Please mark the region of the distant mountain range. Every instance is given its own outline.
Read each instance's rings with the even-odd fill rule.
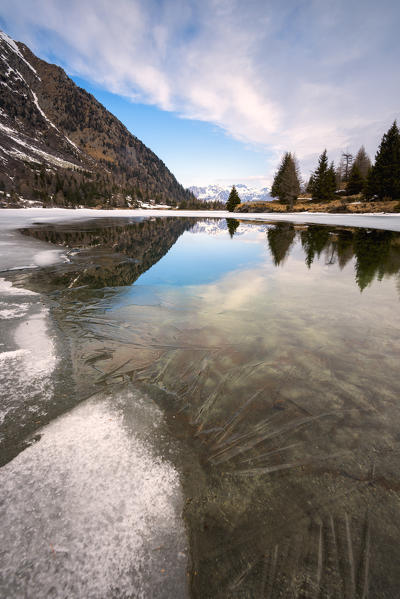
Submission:
[[[0,206],[28,205],[39,201],[42,205],[124,207],[137,206],[144,202],[185,205],[196,200],[191,192],[183,188],[162,161],[91,95],[74,83],[60,67],[48,63],[35,56],[27,46],[0,32]]]
[[[228,199],[232,186],[209,185],[205,187],[195,186],[189,187],[189,190],[199,199],[207,202],[218,201],[225,203]],[[235,186],[242,202],[264,201],[270,201],[274,198],[270,196],[268,188],[256,189],[250,188],[243,184],[237,184]]]
[[[234,214],[232,219],[220,218],[222,219],[203,219],[193,225],[189,231],[189,234],[193,233],[194,234],[204,233],[209,236],[218,237],[225,237],[230,234],[229,229],[229,221],[238,222],[238,227],[231,235],[239,236],[249,232],[254,234],[262,232],[265,237],[265,224],[260,225],[254,222],[250,224],[240,222],[236,220]],[[239,218],[244,216],[242,215],[238,215]]]

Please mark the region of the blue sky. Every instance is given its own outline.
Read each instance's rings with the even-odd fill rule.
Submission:
[[[219,127],[211,123],[197,120],[180,118],[177,113],[163,110],[149,104],[134,103],[126,97],[105,90],[98,86],[79,77],[73,76],[73,80],[95,96],[103,105],[120,119],[128,128],[133,133],[155,152],[168,166],[185,186],[216,182],[222,185],[244,182],[250,186],[266,185],[269,181],[266,176],[268,151],[263,148],[240,142],[229,136]]]
[[[400,3],[394,0],[382,0],[378,3],[370,0],[246,0],[68,0],[1,0],[0,27],[15,39],[25,42],[38,56],[61,65],[77,83],[91,92],[137,136],[159,155],[184,185],[216,183],[244,183],[258,188],[270,182],[281,153],[286,150],[296,152],[304,177],[314,166],[318,155],[326,146],[330,158],[337,160],[342,150],[357,151],[362,143],[373,158],[383,132],[399,117],[400,79],[399,75],[400,41],[398,30]]]

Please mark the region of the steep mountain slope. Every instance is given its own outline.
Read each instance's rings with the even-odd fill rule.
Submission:
[[[77,86],[60,67],[45,62],[37,57],[23,44],[0,32],[0,192],[2,204],[21,203],[21,197],[29,201],[38,200],[51,205],[73,205],[133,206],[141,200],[174,205],[193,201],[193,195],[182,187],[160,159],[139,140],[130,133],[119,120],[104,108],[93,96]]]
[[[219,201],[225,203],[228,199],[231,188],[231,186],[209,185],[204,187],[198,186],[192,186],[188,189],[200,200],[208,202]],[[235,186],[242,202],[257,201],[270,201],[272,199],[267,188],[257,189],[250,188],[243,184],[237,184]]]

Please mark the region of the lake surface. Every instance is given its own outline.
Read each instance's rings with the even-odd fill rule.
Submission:
[[[313,597],[396,598],[400,587],[400,234],[383,230],[224,219],[167,218],[109,219],[37,224],[12,235],[19,242],[18,269],[1,272],[0,421],[0,511],[3,542],[0,551],[0,594],[9,597]],[[23,249],[27,246],[35,257],[28,265]]]

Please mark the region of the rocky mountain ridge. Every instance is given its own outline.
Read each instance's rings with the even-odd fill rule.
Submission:
[[[28,205],[39,201],[42,205],[124,207],[136,207],[142,202],[173,205],[187,204],[195,200],[191,192],[183,188],[161,160],[90,94],[75,84],[60,67],[48,63],[35,56],[23,43],[13,41],[7,34],[0,32],[0,205]]]

